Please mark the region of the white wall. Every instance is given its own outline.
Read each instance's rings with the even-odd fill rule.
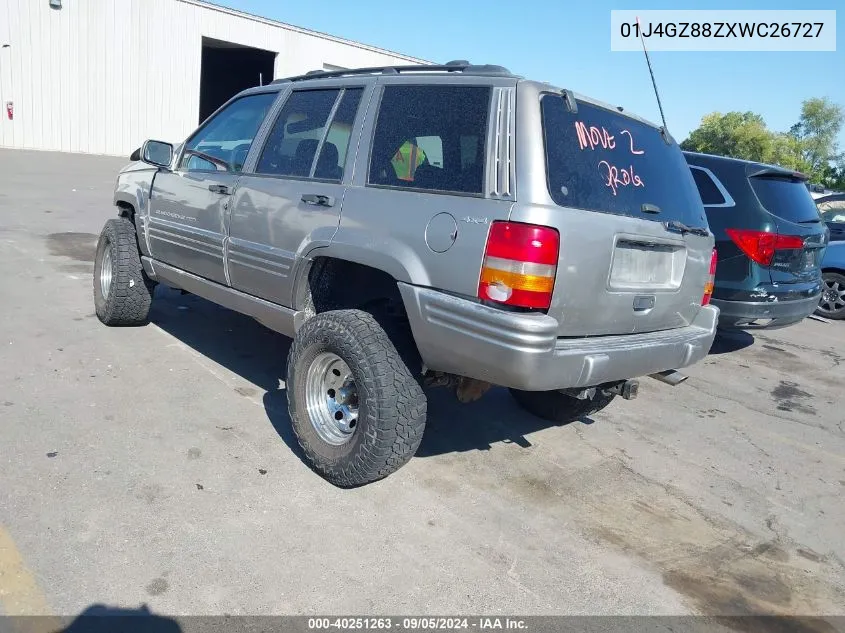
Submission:
[[[50,9],[48,0],[0,0],[0,47],[0,73],[0,146],[104,154],[127,155],[148,137],[177,142],[183,140],[198,123],[201,49],[202,36],[277,52],[275,77],[289,76],[327,65],[351,67],[415,63],[423,61],[192,0],[62,0],[63,9]],[[7,120],[5,103],[14,102],[14,120]]]

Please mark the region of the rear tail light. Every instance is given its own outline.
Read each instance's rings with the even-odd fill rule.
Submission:
[[[496,221],[491,224],[477,293],[480,299],[521,307],[546,309],[550,306],[559,254],[559,235],[556,229],[548,227],[510,222]]]
[[[705,285],[702,301],[702,306],[705,306],[709,304],[714,290],[715,277],[717,265],[717,253],[716,249],[713,249],[710,263],[708,279]]]
[[[741,229],[726,229],[727,234],[748,257],[759,264],[766,266],[770,265],[773,259],[776,250],[803,249],[805,240],[799,236],[780,235],[776,233]]]

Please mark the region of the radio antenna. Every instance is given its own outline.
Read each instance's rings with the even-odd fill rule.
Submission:
[[[646,60],[658,106],[663,124],[664,129],[668,134],[668,128],[655,78],[649,56],[643,37],[642,30],[639,17],[636,17],[637,29]]]

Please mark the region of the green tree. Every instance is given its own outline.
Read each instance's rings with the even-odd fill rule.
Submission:
[[[812,182],[821,183],[831,188],[845,190],[845,155],[839,153],[837,136],[845,123],[845,108],[832,102],[827,98],[814,98],[803,101],[800,120],[785,134],[768,129],[762,116],[752,112],[712,113],[704,116],[700,124],[681,145],[681,149],[776,164],[808,174]]]
[[[803,143],[794,136],[788,133],[773,133],[771,151],[761,161],[778,165],[804,173],[810,173],[810,163],[805,159]]]
[[[842,128],[845,112],[841,106],[824,97],[809,99],[803,102],[800,120],[790,129],[790,134],[801,141],[803,148],[803,155],[808,164],[813,175],[822,177],[831,163],[839,160],[837,137]]]
[[[761,115],[751,112],[729,112],[725,114],[715,112],[702,117],[701,125],[681,144],[681,149],[759,161],[772,152],[773,135],[767,128]]]
[[[818,182],[833,190],[845,192],[845,159],[837,165],[829,165],[827,166]]]

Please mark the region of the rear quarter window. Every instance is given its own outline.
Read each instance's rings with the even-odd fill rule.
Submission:
[[[485,86],[391,85],[384,88],[372,144],[368,184],[376,186],[481,195],[483,191],[485,141],[491,89]]]
[[[691,226],[707,226],[703,206],[688,166],[677,144],[667,144],[659,129],[613,111],[579,100],[577,113],[569,112],[561,95],[548,94],[540,98],[549,193],[554,202],[561,206],[636,217],[657,221],[679,220]],[[659,213],[644,213],[643,205],[659,208]]]
[[[705,170],[695,167],[691,167],[691,171],[702,201],[705,206],[720,205],[726,204],[726,200],[711,176]]]

